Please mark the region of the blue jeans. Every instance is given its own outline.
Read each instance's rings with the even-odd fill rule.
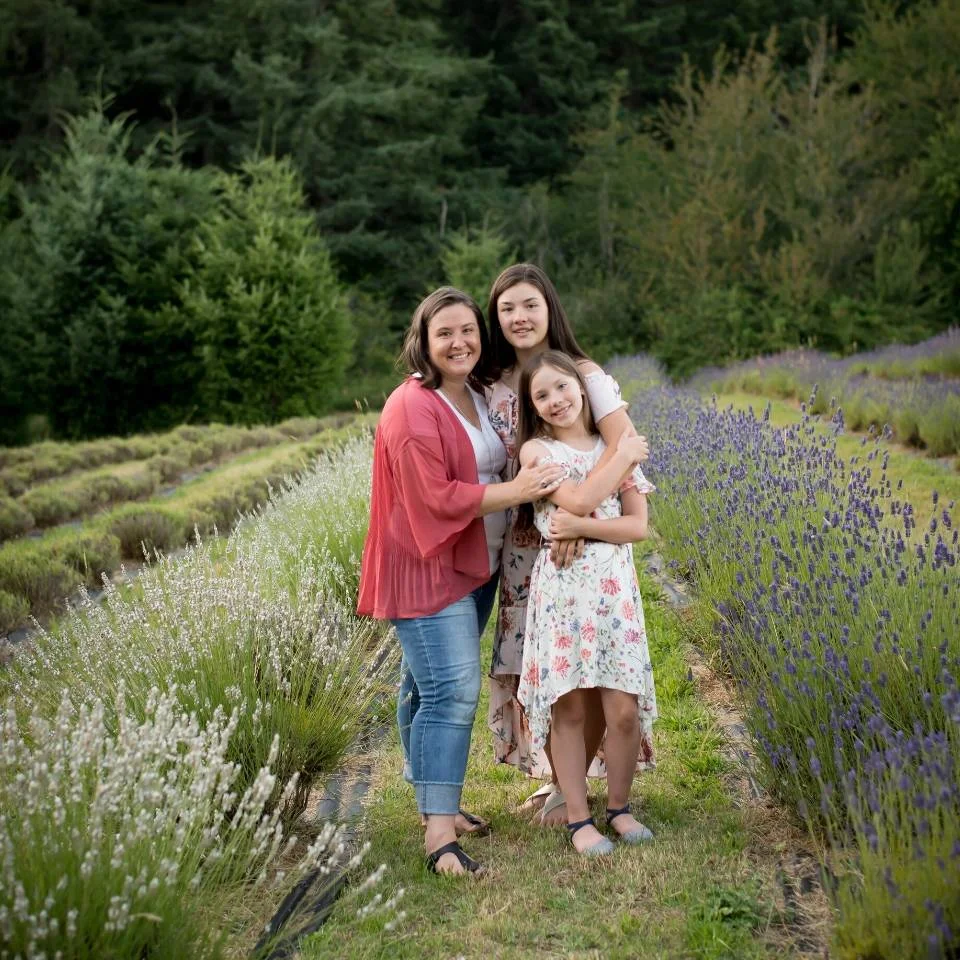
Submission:
[[[423,814],[454,814],[458,811],[481,682],[479,639],[487,623],[497,591],[500,574],[495,574],[487,583],[435,614],[418,618],[393,620],[403,652],[397,717],[404,758],[404,777],[414,785],[418,809]]]

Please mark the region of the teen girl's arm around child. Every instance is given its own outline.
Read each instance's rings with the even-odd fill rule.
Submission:
[[[622,516],[616,518],[600,519],[589,516],[583,517],[559,508],[551,518],[549,527],[551,539],[564,540],[581,538],[616,544],[625,544],[645,540],[648,535],[648,513],[646,495],[633,486],[620,491]]]
[[[603,438],[607,447],[597,466],[603,466],[608,462],[620,439],[624,434],[635,437],[638,433],[629,416],[627,402],[622,399],[620,387],[616,380],[591,360],[578,361],[577,366],[584,379],[587,390],[587,396],[598,432]],[[647,448],[641,461],[648,459],[649,451],[647,437],[640,435]],[[629,474],[623,478],[628,481]]]
[[[625,474],[629,474],[645,455],[647,446],[644,438],[624,432],[620,437],[612,455],[605,464],[594,469],[580,485],[571,479],[565,480],[548,498],[558,506],[571,513],[582,517],[588,515],[618,488]],[[531,468],[543,458],[549,456],[549,452],[538,440],[534,439],[524,444],[519,453],[519,461],[522,468]]]

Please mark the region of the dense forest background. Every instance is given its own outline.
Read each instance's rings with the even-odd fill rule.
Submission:
[[[517,258],[536,260],[554,277],[583,342],[601,360],[615,352],[651,350],[679,377],[701,366],[803,344],[843,353],[894,340],[918,339],[955,322],[960,265],[960,0],[892,4],[849,0],[602,0],[580,3],[555,0],[213,0],[185,3],[121,0],[5,0],[0,21],[0,443],[157,429],[187,420],[267,421],[383,398],[401,332],[418,298],[441,281],[461,284],[481,300],[498,269]]]

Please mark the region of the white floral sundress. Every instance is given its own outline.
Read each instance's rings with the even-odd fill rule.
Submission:
[[[603,687],[637,695],[641,732],[640,769],[653,765],[652,727],[657,715],[654,681],[648,648],[641,597],[633,561],[632,545],[589,541],[582,556],[565,569],[557,568],[544,547],[535,561],[530,586],[521,674],[517,695],[527,717],[532,751],[542,751],[548,734],[553,703],[575,689]],[[539,440],[549,452],[549,459],[568,466],[571,476],[580,484],[601,458],[605,445],[600,437],[592,451],[582,451],[555,440]],[[550,519],[557,507],[544,499],[534,505],[534,522],[541,535],[548,536]],[[620,498],[616,494],[605,499],[591,515],[601,520],[622,516]],[[638,490],[645,494],[655,489],[638,471],[635,475]]]
[[[490,672],[488,727],[492,733],[495,761],[514,765],[532,777],[548,778],[552,775],[550,765],[544,751],[532,749],[526,716],[517,699],[523,656],[528,594],[534,564],[540,552],[541,534],[534,526],[522,531],[516,528],[516,510],[509,510],[507,516],[508,524],[503,547],[498,611]],[[504,479],[511,480],[515,468],[518,397],[509,385],[500,379],[486,390],[490,420],[507,449],[508,461]],[[607,374],[600,372],[587,375],[588,393],[593,385],[606,387],[607,397],[590,397],[594,418],[599,420],[612,410],[625,405],[621,400],[619,384]],[[594,777],[606,776],[602,746],[588,773]],[[596,405],[601,398],[604,405],[602,409]]]

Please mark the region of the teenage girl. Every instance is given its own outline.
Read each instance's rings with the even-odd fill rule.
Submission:
[[[494,384],[486,390],[491,422],[507,449],[509,473],[516,461],[519,412],[518,392],[521,369],[530,358],[548,349],[560,350],[574,359],[585,379],[592,416],[608,447],[605,457],[612,457],[620,435],[634,432],[616,381],[590,360],[578,344],[554,285],[539,266],[520,262],[505,269],[492,284],[487,311]],[[510,510],[503,548],[498,612],[493,647],[488,724],[492,734],[496,761],[515,765],[531,776],[550,778],[549,742],[543,750],[532,750],[523,713],[516,698],[521,668],[528,591],[533,565],[540,551],[541,535],[535,528],[519,529],[516,524],[517,510]],[[563,796],[552,779],[529,798],[523,806],[542,810],[542,824],[566,822]],[[587,714],[586,749],[592,759],[600,747],[605,727],[601,710],[596,709]],[[590,776],[605,775],[601,755],[590,768]],[[559,544],[562,555],[555,558],[562,565],[570,553],[571,542]],[[654,765],[653,752],[641,756],[640,768]],[[606,494],[617,488],[610,484]]]
[[[575,848],[584,855],[609,853],[614,847],[597,829],[589,814],[585,785],[588,760],[585,748],[585,724],[592,698],[599,697],[607,729],[605,744],[608,792],[606,821],[620,839],[632,844],[651,839],[652,833],[630,813],[629,793],[639,756],[649,747],[656,707],[653,677],[631,544],[648,536],[646,494],[655,489],[636,468],[633,485],[607,497],[589,517],[576,516],[581,490],[606,449],[591,416],[585,381],[574,361],[560,352],[546,351],[535,355],[524,368],[520,383],[519,460],[521,467],[552,462],[565,466],[569,478],[547,497],[521,508],[517,524],[522,528],[531,522],[546,540],[582,537],[588,541],[582,555],[560,568],[550,559],[549,546],[541,548],[532,572],[518,697],[527,717],[533,749],[542,748],[550,732],[552,764],[566,802],[567,822]]]

